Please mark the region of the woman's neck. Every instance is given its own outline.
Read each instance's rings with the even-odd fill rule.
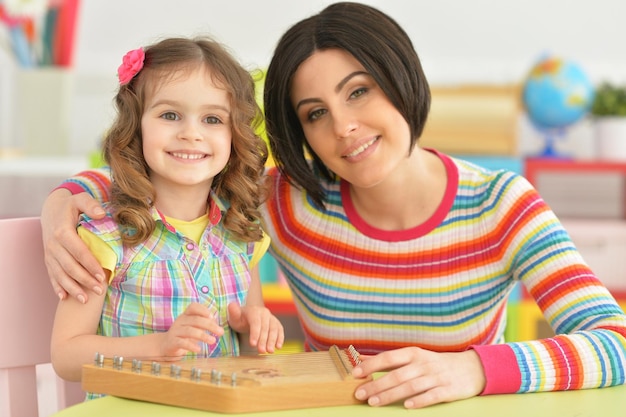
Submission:
[[[437,155],[429,151],[416,147],[413,153],[397,171],[386,180],[374,187],[368,188],[357,188],[350,184],[350,195],[354,208],[362,219],[371,226],[384,230],[406,230],[417,226],[425,222],[435,213],[443,198],[446,188],[447,176],[444,164]]]

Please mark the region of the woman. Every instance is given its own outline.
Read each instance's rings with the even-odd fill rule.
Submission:
[[[330,344],[351,345],[371,356],[353,371],[358,378],[385,370],[387,374],[361,386],[354,395],[374,406],[402,400],[407,409],[487,394],[592,388],[625,383],[626,316],[583,260],[555,215],[525,179],[505,171],[494,172],[419,146],[418,140],[426,121],[430,99],[428,85],[410,39],[394,20],[374,8],[354,3],[336,3],[291,27],[279,41],[267,73],[265,92],[266,127],[277,169],[272,170],[274,193],[263,211],[264,229],[273,240],[270,249],[290,283],[309,350],[326,349]],[[42,212],[48,266],[57,292],[85,297],[87,293],[77,287],[74,278],[90,289],[98,284],[92,277],[100,272],[80,246],[71,228],[81,210],[95,216],[96,203],[82,193],[68,199],[66,189],[52,193]],[[559,336],[549,339],[515,343],[504,343],[506,302],[512,288],[521,280]],[[107,176],[90,171],[68,181],[68,187],[106,197]]]

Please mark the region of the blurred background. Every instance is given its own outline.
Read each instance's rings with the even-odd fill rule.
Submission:
[[[166,36],[208,33],[229,46],[242,63],[250,69],[266,67],[279,36],[294,22],[320,10],[333,1],[249,0],[218,1],[212,0],[181,0],[174,2],[161,0],[0,0],[6,9],[37,17],[37,4],[75,3],[75,19],[58,22],[68,26],[65,43],[70,44],[56,82],[56,90],[47,93],[57,98],[57,122],[68,124],[56,139],[57,147],[40,138],[35,145],[24,144],[24,128],[16,125],[14,121],[31,119],[16,114],[18,97],[26,87],[14,81],[24,72],[44,72],[48,64],[25,69],[15,58],[6,29],[0,31],[1,96],[0,109],[0,146],[6,155],[10,151],[67,155],[81,156],[97,149],[100,137],[112,118],[111,100],[116,87],[115,71],[126,51]],[[432,85],[445,87],[465,85],[502,86],[521,85],[532,65],[543,56],[551,55],[573,61],[582,67],[595,86],[605,81],[626,83],[626,49],[623,45],[626,34],[623,18],[626,14],[626,3],[620,0],[553,0],[549,2],[538,0],[387,0],[367,1],[362,2],[379,8],[394,17],[410,35]],[[522,137],[516,147],[522,152],[534,152],[538,145],[524,142]],[[46,99],[47,90],[39,88],[33,93],[39,102]],[[23,82],[33,84],[39,76],[35,75]],[[54,123],[47,123],[50,136]]]

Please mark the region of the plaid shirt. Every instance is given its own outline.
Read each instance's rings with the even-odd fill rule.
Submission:
[[[116,337],[126,337],[167,331],[176,319],[193,301],[208,306],[225,332],[216,345],[203,345],[201,354],[189,353],[189,357],[225,356],[239,354],[239,347],[236,333],[227,324],[227,304],[234,301],[244,305],[250,282],[249,262],[254,251],[254,243],[246,243],[233,240],[220,220],[225,206],[212,194],[210,221],[200,240],[200,244],[176,231],[155,208],[152,213],[157,228],[148,239],[141,244],[131,248],[122,246],[119,228],[110,214],[101,220],[85,219],[80,224],[96,235],[112,248],[117,256],[117,263],[108,288],[99,327],[98,334]]]

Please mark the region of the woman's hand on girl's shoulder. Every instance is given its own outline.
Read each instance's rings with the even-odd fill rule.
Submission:
[[[78,235],[75,228],[82,212],[94,218],[100,218],[106,215],[100,204],[87,193],[72,195],[67,189],[57,189],[50,194],[44,203],[40,218],[45,260],[48,273],[53,289],[60,299],[66,298],[68,294],[83,303],[87,301],[88,297],[86,289],[100,295],[106,286],[104,272],[98,262]]]

